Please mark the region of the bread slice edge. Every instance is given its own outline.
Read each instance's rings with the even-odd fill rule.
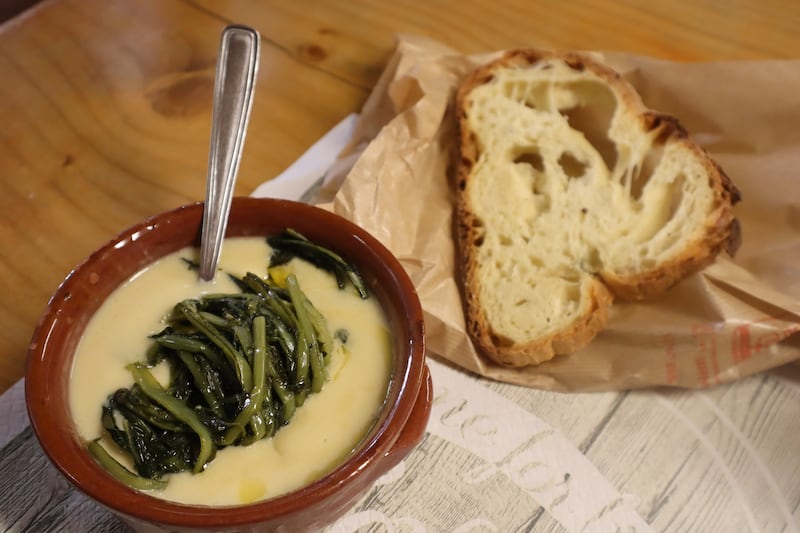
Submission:
[[[682,279],[712,263],[717,255],[724,250],[732,255],[740,243],[740,229],[732,211],[732,205],[739,201],[739,192],[725,173],[703,148],[696,143],[674,117],[648,109],[636,91],[612,69],[584,54],[552,52],[532,49],[510,51],[496,60],[478,68],[467,77],[457,91],[455,104],[459,146],[456,164],[456,234],[458,245],[460,275],[468,333],[481,352],[500,364],[516,367],[542,363],[558,355],[573,353],[590,342],[607,323],[609,309],[615,298],[639,300],[664,292]],[[470,173],[479,156],[477,143],[466,122],[465,100],[473,88],[490,80],[496,68],[507,66],[527,66],[544,59],[558,59],[577,69],[588,69],[612,86],[628,112],[640,116],[646,130],[658,129],[665,142],[678,143],[701,161],[709,177],[715,196],[715,209],[706,216],[706,227],[700,238],[685,248],[684,252],[667,263],[643,272],[598,272],[592,283],[590,301],[570,325],[552,334],[522,343],[503,342],[493,331],[478,300],[478,278],[474,242],[478,235],[478,223],[470,208],[469,199],[465,192]]]

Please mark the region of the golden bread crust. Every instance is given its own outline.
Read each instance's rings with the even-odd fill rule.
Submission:
[[[589,343],[607,322],[609,309],[615,297],[628,300],[638,300],[663,292],[690,274],[708,266],[723,249],[732,254],[739,245],[740,231],[731,207],[739,200],[739,192],[729,178],[704,149],[695,142],[675,118],[646,108],[634,88],[612,69],[590,57],[575,53],[560,53],[529,49],[508,52],[498,59],[477,69],[465,79],[457,91],[455,103],[459,146],[456,170],[455,230],[460,261],[459,275],[463,292],[466,322],[469,335],[481,352],[498,363],[517,367],[541,363],[561,354],[572,353]],[[559,60],[576,71],[587,69],[611,88],[624,112],[637,116],[642,130],[662,144],[678,145],[699,159],[713,195],[712,208],[707,212],[698,237],[684,247],[680,253],[649,268],[639,268],[624,272],[601,269],[593,274],[590,296],[574,321],[558,331],[523,341],[513,341],[494,330],[480,299],[482,279],[479,272],[480,262],[478,251],[484,237],[483,221],[475,214],[469,188],[474,169],[481,156],[479,143],[469,124],[470,96],[475,89],[492,81],[498,69],[510,67],[524,69],[545,60]]]

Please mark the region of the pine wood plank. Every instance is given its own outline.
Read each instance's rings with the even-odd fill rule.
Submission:
[[[109,238],[146,216],[200,199],[204,196],[213,80],[219,35],[226,22],[185,2],[150,0],[139,2],[92,0],[45,2],[28,15],[0,28],[0,158],[0,174],[6,189],[0,197],[0,324],[0,392],[23,376],[23,364],[28,341],[50,295],[70,269]],[[368,92],[299,62],[265,40],[262,52],[258,86],[236,191],[244,195],[288,166],[315,140],[363,102]]]
[[[548,48],[623,51],[680,61],[702,61],[732,59],[786,58],[800,57],[800,41],[796,38],[795,29],[800,21],[800,4],[778,0],[742,0],[724,3],[627,0],[619,2],[600,0],[579,0],[566,2],[516,0],[444,2],[360,0],[341,2],[334,0],[312,0],[297,2],[234,0],[222,3],[211,0],[194,0],[197,5],[230,21],[254,25],[268,39],[299,59],[364,87],[371,86],[377,78],[394,44],[395,34],[406,33],[427,35],[466,53],[479,53],[502,49],[531,46]]]

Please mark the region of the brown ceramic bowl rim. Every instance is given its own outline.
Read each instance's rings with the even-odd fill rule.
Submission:
[[[154,216],[122,232],[93,253],[67,276],[49,302],[31,340],[26,367],[26,402],[32,427],[49,459],[71,483],[96,501],[125,515],[150,522],[176,526],[205,527],[242,525],[278,519],[305,508],[311,501],[320,502],[354,479],[367,475],[378,477],[382,459],[387,456],[413,410],[424,376],[424,323],[422,310],[413,284],[402,266],[389,250],[362,228],[344,218],[323,209],[288,200],[238,197],[233,199],[229,225],[228,236],[267,235],[257,230],[237,231],[245,216],[283,219],[309,237],[332,247],[360,268],[368,284],[385,292],[379,296],[385,309],[389,298],[399,306],[394,312],[405,314],[404,320],[408,326],[396,346],[395,363],[386,405],[374,427],[356,451],[332,472],[308,486],[281,496],[247,505],[219,507],[180,504],[154,497],[127,487],[113,479],[98,466],[85,450],[69,418],[67,405],[60,410],[68,416],[52,416],[54,402],[63,402],[67,395],[64,371],[58,372],[58,363],[65,357],[70,368],[75,345],[85,326],[85,316],[76,322],[71,314],[91,316],[106,296],[102,294],[88,312],[80,311],[74,297],[97,276],[92,267],[113,261],[131,246],[141,245],[157,251],[151,255],[137,254],[139,265],[119,265],[120,279],[109,291],[147,264],[168,253],[197,242],[202,218],[203,203],[189,204]],[[337,230],[335,240],[347,243],[346,250],[316,238],[313,223]],[[381,272],[364,269],[367,264],[386,266]],[[175,235],[180,235],[181,243],[170,242]],[[167,236],[159,239],[159,231]]]

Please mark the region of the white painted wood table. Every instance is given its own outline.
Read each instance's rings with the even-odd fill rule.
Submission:
[[[357,506],[328,530],[335,532],[378,531],[482,531],[591,532],[634,531],[692,532],[800,532],[800,457],[796,445],[800,429],[800,369],[786,368],[703,391],[641,391],[614,393],[562,394],[478,380],[437,362],[430,361],[436,390],[432,418],[422,444],[375,485]],[[0,528],[4,531],[128,531],[127,526],[74,490],[47,461],[27,424],[14,434],[6,434],[0,453]],[[17,414],[22,407],[19,385],[3,397],[2,421],[10,421],[9,402],[14,392]]]

